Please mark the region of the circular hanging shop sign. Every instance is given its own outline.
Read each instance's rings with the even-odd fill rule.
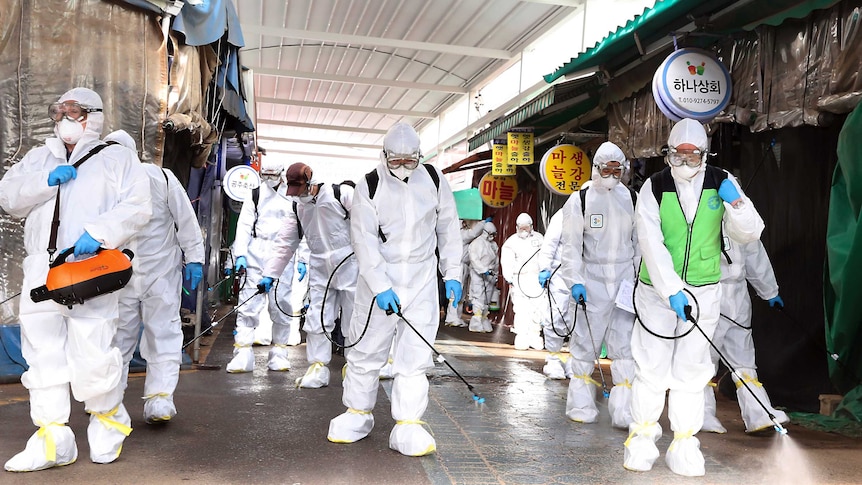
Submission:
[[[479,183],[479,192],[483,203],[490,207],[500,208],[505,207],[512,203],[518,194],[518,184],[515,176],[507,176],[493,175],[489,170],[481,179]]]
[[[732,84],[729,72],[724,65],[713,57],[709,52],[698,49],[688,48],[674,51],[663,62],[654,76],[654,92],[658,106],[669,118],[691,118],[705,123],[710,121],[726,107],[729,102],[732,91]]]
[[[554,146],[543,155],[540,165],[539,173],[543,183],[550,191],[559,195],[568,195],[581,189],[584,183],[590,180],[591,174],[591,162],[589,156],[577,146],[568,144]]]
[[[251,167],[247,165],[240,165],[230,169],[224,176],[223,184],[223,188],[227,196],[236,201],[242,202],[251,194],[252,190],[260,185],[260,179],[258,173]]]

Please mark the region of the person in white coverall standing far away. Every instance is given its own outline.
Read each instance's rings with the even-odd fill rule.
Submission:
[[[12,216],[24,218],[24,244],[27,255],[23,263],[24,278],[19,311],[22,353],[30,368],[21,376],[22,384],[29,390],[31,418],[39,430],[30,437],[24,450],[5,462],[5,470],[19,472],[32,471],[70,464],[77,459],[77,448],[72,430],[67,425],[70,415],[70,388],[75,399],[84,403],[90,418],[87,433],[91,460],[96,463],[111,463],[119,457],[125,437],[131,432],[131,418],[123,405],[122,354],[112,344],[117,325],[118,292],[104,294],[70,307],[48,300],[35,303],[30,297],[30,290],[45,284],[50,263],[56,255],[52,250],[74,249],[75,258],[82,259],[95,253],[101,248],[114,249],[123,246],[146,225],[151,216],[149,179],[135,153],[120,145],[108,146],[100,139],[104,120],[102,100],[93,90],[78,87],[69,91],[48,107],[56,137],[29,151],[23,159],[8,170],[0,183],[0,206]],[[59,225],[54,248],[48,248],[56,199],[59,203]]]
[[[518,350],[526,350],[531,348],[541,351],[544,347],[541,335],[541,329],[548,313],[547,301],[542,288],[538,282],[538,275],[540,271],[538,254],[543,243],[543,234],[533,230],[533,220],[527,213],[521,213],[516,219],[516,233],[510,236],[503,244],[500,256],[501,270],[504,278],[510,286],[509,293],[513,303],[514,321],[513,331],[516,335],[514,341],[514,347]]]
[[[420,165],[420,139],[410,124],[398,123],[389,129],[384,139],[381,163],[357,185],[351,215],[351,235],[359,267],[355,307],[346,342],[356,344],[348,354],[342,401],[348,410],[330,421],[328,440],[338,443],[351,443],[366,437],[374,426],[373,410],[378,394],[378,373],[387,360],[394,333],[396,339],[392,367],[394,378],[391,396],[391,411],[396,423],[389,436],[389,447],[407,456],[425,455],[436,451],[436,441],[424,428],[421,419],[427,406],[429,386],[425,371],[433,366],[431,343],[435,341],[439,321],[438,266],[443,276],[446,295],[456,302],[462,297],[460,281],[462,248],[455,202],[449,186],[439,169],[430,165]],[[366,334],[359,341],[368,321]]]
[[[595,362],[603,343],[607,345],[608,357],[612,359],[611,369],[613,385],[608,397],[608,408],[613,426],[627,429],[630,423],[631,384],[636,373],[630,347],[635,314],[617,306],[617,299],[627,300],[630,311],[636,264],[640,257],[634,223],[635,194],[621,181],[630,165],[620,148],[609,141],[601,144],[595,153],[590,185],[571,195],[563,208],[563,250],[561,254],[562,267],[560,272],[570,289],[571,295],[581,310],[578,317],[570,344],[572,376],[567,393],[566,415],[573,421],[588,423],[596,422],[598,415],[596,400],[597,382],[592,378]]]
[[[629,428],[629,437],[624,444],[624,468],[636,471],[649,471],[660,453],[655,443],[663,433],[658,421],[662,413],[667,392],[668,414],[674,438],[665,455],[666,464],[675,473],[687,476],[705,475],[705,463],[696,434],[703,424],[704,389],[714,372],[708,339],[712,337],[717,324],[721,299],[720,268],[722,220],[725,236],[741,244],[757,240],[764,227],[763,220],[731,174],[706,164],[709,142],[703,126],[697,120],[683,119],[672,127],[668,140],[667,168],[646,180],[639,194],[636,212],[636,224],[642,260],[634,301],[639,319],[634,328],[631,343],[632,353],[636,363],[636,376],[632,388],[632,423]],[[686,312],[688,306],[700,330],[693,329]]]
[[[204,244],[202,233],[194,210],[183,186],[171,171],[150,163],[144,163],[143,167],[149,177],[153,216],[145,227],[134,236],[128,247],[136,254],[132,261],[133,271],[131,279],[119,294],[119,324],[114,343],[122,352],[124,365],[122,385],[126,386],[130,363],[139,340],[141,356],[146,360],[146,373],[144,389],[144,420],[149,424],[170,421],[177,413],[172,396],[177,386],[182,358],[182,328],[180,313],[183,275],[194,291],[203,278]],[[136,153],[137,149],[134,140],[123,130],[106,135],[105,140],[117,141]]]
[[[307,360],[310,366],[304,376],[297,380],[297,386],[304,388],[319,388],[329,385],[330,373],[328,366],[332,353],[332,346],[324,331],[331,337],[336,318],[340,315],[343,333],[347,334],[353,309],[357,272],[356,258],[352,254],[350,235],[350,209],[352,205],[354,188],[344,183],[336,186],[315,182],[312,169],[304,163],[294,163],[286,170],[287,196],[294,198],[293,208],[284,218],[270,256],[263,271],[264,278],[260,282],[266,291],[292,258],[304,235],[308,244],[310,273],[309,290],[310,302],[305,321]],[[306,263],[298,263],[302,269]]]
[[[493,223],[487,221],[482,224],[483,228],[482,235],[476,238],[469,244],[468,249],[470,276],[470,294],[473,310],[473,314],[470,320],[468,330],[472,332],[492,332],[493,328],[488,317],[489,313],[489,306],[496,283],[499,264],[498,253],[498,247],[495,241],[497,230]]]
[[[485,224],[481,221],[462,220],[460,232],[462,243],[461,280],[462,285],[467,288],[467,282],[470,276],[470,264],[468,247],[471,242],[481,235]],[[465,290],[464,298],[454,306],[448,305],[446,310],[445,324],[448,326],[463,327],[468,325],[462,319],[463,309],[464,303],[468,296]],[[492,218],[488,217],[484,222],[490,222]]]
[[[290,367],[287,348],[290,335],[290,327],[297,324],[291,316],[295,313],[290,303],[290,291],[285,291],[282,285],[289,286],[293,278],[293,264],[288,264],[279,282],[278,291],[271,295],[265,294],[254,296],[258,291],[257,286],[263,276],[263,268],[273,253],[278,233],[284,220],[292,210],[291,202],[278,192],[283,176],[284,168],[283,163],[264,159],[260,170],[261,182],[257,199],[253,194],[245,199],[237,223],[233,252],[236,257],[235,268],[237,272],[245,271],[246,275],[238,297],[240,302],[247,302],[237,312],[234,349],[234,356],[225,369],[230,373],[253,372],[255,359],[252,347],[255,337],[255,329],[259,324],[261,312],[267,310],[272,322],[272,346],[268,355],[267,369],[274,371],[288,371]]]

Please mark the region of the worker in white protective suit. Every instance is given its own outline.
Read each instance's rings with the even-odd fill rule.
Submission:
[[[603,343],[608,347],[608,357],[612,359],[611,370],[613,386],[608,395],[608,407],[613,427],[628,428],[630,421],[631,384],[636,372],[630,346],[634,315],[631,311],[632,292],[639,253],[634,223],[635,195],[621,180],[631,165],[617,145],[606,141],[597,150],[594,157],[591,184],[570,196],[562,210],[564,233],[561,272],[580,311],[570,343],[572,377],[568,387],[566,413],[568,417],[577,422],[592,423],[597,421],[596,389],[600,385],[607,392],[603,376],[599,384],[591,377]],[[618,300],[628,301],[628,310],[618,307]]]
[[[304,234],[310,251],[308,266],[303,262],[298,263],[298,271],[303,274],[308,270],[310,303],[305,322],[307,360],[309,364],[307,371],[296,383],[299,388],[318,388],[328,386],[330,377],[329,363],[332,355],[331,337],[340,313],[343,334],[347,335],[353,308],[357,275],[358,271],[350,239],[350,211],[353,201],[353,187],[347,184],[333,185],[315,182],[311,167],[302,163],[294,163],[286,170],[287,195],[294,198],[294,208],[284,218],[270,256],[263,272],[264,276],[260,283],[267,291],[273,282],[294,255]]]
[[[292,213],[291,201],[278,192],[282,183],[284,168],[281,162],[264,160],[260,169],[261,183],[258,197],[253,195],[244,200],[238,221],[232,252],[236,255],[235,269],[238,274],[246,273],[238,297],[240,303],[245,302],[237,311],[234,356],[225,369],[230,373],[253,372],[255,359],[252,346],[255,339],[255,330],[260,320],[260,313],[266,309],[272,322],[272,345],[268,354],[267,369],[274,371],[288,371],[290,367],[287,348],[292,326],[297,324],[293,315],[298,315],[290,301],[290,286],[293,276],[294,265],[290,262],[286,264],[274,294],[260,294],[255,296],[259,291],[256,286],[263,276],[264,267],[274,252],[278,233],[284,220]]]
[[[0,206],[12,216],[24,218],[24,244],[27,255],[23,263],[24,278],[19,310],[22,353],[30,368],[20,378],[30,394],[31,418],[39,430],[30,437],[24,450],[5,462],[7,471],[32,471],[70,464],[78,457],[73,431],[67,425],[70,414],[70,388],[75,399],[84,403],[90,418],[87,433],[91,461],[98,463],[110,463],[119,457],[124,439],[131,431],[131,418],[123,405],[122,354],[112,343],[117,324],[118,292],[103,294],[69,308],[50,300],[34,303],[29,296],[31,290],[44,284],[53,255],[49,244],[55,201],[59,197],[59,226],[54,247],[60,249],[73,248],[77,260],[95,253],[101,248],[113,249],[123,246],[145,226],[151,215],[149,181],[136,154],[122,146],[106,146],[100,139],[104,121],[102,100],[98,94],[88,88],[73,88],[48,107],[56,137],[33,149],[19,162],[8,169],[0,183]],[[73,166],[87,157],[78,167]]]
[[[774,424],[768,414],[773,415],[780,424],[788,423],[789,417],[782,411],[774,409],[763,385],[759,382],[756,370],[755,351],[751,328],[752,307],[747,283],[751,284],[757,294],[773,308],[781,309],[784,305],[769,257],[761,240],[738,245],[732,241],[726,241],[721,261],[721,284],[722,298],[720,305],[721,316],[712,340],[736,374],[730,373],[737,388],[737,397],[747,433],[773,428]],[[707,386],[705,390],[703,431],[722,433],[727,432],[716,417],[715,393],[712,386]],[[717,368],[720,356],[711,348],[712,361]]]
[[[541,249],[538,255],[538,265],[541,270],[539,274],[539,284],[547,289],[550,300],[545,302],[549,310],[549,315],[544,321],[543,335],[545,348],[548,352],[543,369],[543,374],[551,379],[561,380],[571,376],[571,369],[570,354],[562,351],[565,339],[573,333],[574,317],[574,305],[571,301],[570,290],[560,270],[562,253],[565,249],[562,243],[564,211],[557,211],[551,218],[546,229]]]
[[[122,351],[124,367],[122,385],[126,386],[130,363],[139,340],[141,356],[147,361],[144,391],[144,420],[149,424],[170,421],[177,413],[173,400],[173,394],[177,386],[182,358],[182,327],[180,319],[181,294],[184,276],[193,291],[203,279],[204,244],[202,233],[194,210],[183,186],[171,171],[149,163],[142,165],[149,176],[153,216],[145,227],[127,245],[134,253],[132,278],[120,292],[119,307],[119,325],[113,344]],[[135,141],[125,131],[116,131],[106,136],[105,140],[117,141],[137,153]]]
[[[708,339],[713,336],[718,320],[722,293],[720,285],[721,227],[724,220],[724,235],[741,244],[757,240],[764,226],[763,221],[732,175],[706,164],[709,142],[703,126],[697,120],[683,119],[672,128],[668,140],[667,168],[646,180],[639,194],[636,212],[638,240],[643,258],[634,300],[640,321],[634,327],[631,344],[636,366],[636,376],[632,388],[632,422],[624,453],[624,468],[637,471],[649,471],[660,453],[655,443],[663,433],[658,421],[664,406],[665,394],[668,390],[668,414],[674,437],[664,459],[674,473],[689,476],[701,476],[705,474],[704,461],[696,434],[701,428],[703,420],[704,389],[714,372]],[[691,306],[692,315],[701,331],[695,329],[683,336],[692,326],[686,314],[686,306]]]
[[[470,278],[470,296],[473,308],[473,314],[470,320],[468,330],[472,332],[492,332],[493,328],[489,319],[489,306],[496,283],[499,264],[498,255],[498,247],[495,241],[497,230],[492,222],[487,221],[483,223],[482,235],[474,239],[468,246],[469,264],[471,273]]]
[[[436,451],[436,441],[423,427],[421,419],[427,406],[429,386],[425,371],[433,366],[431,342],[435,341],[439,321],[438,266],[443,276],[446,295],[456,302],[461,299],[460,268],[462,248],[455,202],[450,187],[440,171],[431,165],[420,166],[420,139],[410,124],[398,123],[388,130],[383,143],[382,162],[360,182],[356,189],[351,214],[351,235],[359,267],[355,309],[347,340],[356,344],[348,354],[343,399],[347,411],[331,420],[328,435],[330,442],[351,443],[366,437],[374,426],[373,410],[378,394],[378,372],[386,362],[394,333],[395,339],[393,365],[394,379],[391,396],[391,411],[396,423],[389,436],[389,447],[405,455],[420,456]]]
[[[460,232],[462,243],[461,280],[462,285],[467,289],[467,283],[470,276],[470,264],[468,247],[470,243],[482,234],[484,226],[483,221],[472,221],[462,220]],[[462,300],[455,307],[448,305],[446,310],[445,324],[448,326],[461,327],[468,326],[461,317],[463,313],[463,306],[469,295],[465,293]],[[487,217],[484,222],[490,222],[493,217]]]
[[[516,233],[510,236],[504,243],[501,250],[500,261],[503,276],[509,285],[509,294],[513,303],[514,319],[513,331],[516,335],[514,341],[514,347],[518,350],[526,350],[532,347],[537,350],[542,350],[544,346],[541,334],[543,323],[547,316],[547,301],[543,289],[538,282],[539,267],[538,256],[543,240],[543,234],[533,230],[533,220],[527,213],[521,213],[516,219]]]

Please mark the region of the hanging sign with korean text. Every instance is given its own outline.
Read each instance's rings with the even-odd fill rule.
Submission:
[[[533,153],[534,145],[534,136],[532,132],[532,128],[527,128],[523,129],[514,129],[507,134],[508,161],[510,165],[531,165],[534,161]]]
[[[732,89],[731,77],[726,67],[707,51],[691,48],[675,50],[665,59],[653,77],[653,92],[657,104],[664,114],[671,119],[692,118],[707,124],[726,107],[730,100]]]
[[[507,141],[506,139],[494,139],[492,145],[492,174],[504,176],[507,175],[516,175],[516,165],[510,165],[508,160]]]
[[[577,146],[566,144],[555,146],[545,153],[541,160],[539,172],[543,183],[550,191],[559,195],[568,195],[579,190],[591,178],[591,162],[587,154]]]
[[[488,172],[482,178],[479,183],[479,191],[483,202],[490,207],[500,208],[505,207],[512,203],[518,194],[518,186],[516,177],[512,176],[498,176]]]
[[[223,181],[223,188],[226,195],[233,200],[241,202],[247,198],[252,192],[252,190],[260,185],[260,179],[257,171],[247,165],[239,165],[230,169],[225,175]]]

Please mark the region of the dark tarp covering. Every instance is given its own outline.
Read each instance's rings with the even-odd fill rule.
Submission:
[[[827,234],[827,255],[824,288],[824,304],[827,330],[826,335],[828,347],[833,356],[829,361],[830,376],[838,389],[846,394],[836,413],[846,413],[855,420],[862,421],[862,384],[859,379],[862,372],[862,292],[862,221],[862,146],[862,107],[857,106],[847,119],[839,136],[838,145],[838,164],[835,169],[830,201]]]

